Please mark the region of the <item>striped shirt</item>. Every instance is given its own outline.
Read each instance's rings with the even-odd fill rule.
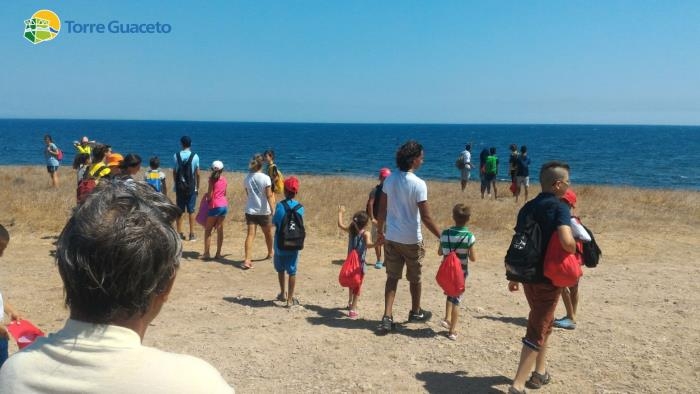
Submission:
[[[469,230],[467,227],[458,227],[456,226],[442,231],[440,239],[440,245],[444,256],[454,250],[459,258],[463,266],[467,266],[467,261],[469,250],[474,244],[476,240],[474,235]]]

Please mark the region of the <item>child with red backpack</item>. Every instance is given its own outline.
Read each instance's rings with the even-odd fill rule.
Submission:
[[[453,208],[453,218],[455,226],[443,230],[441,234],[438,255],[443,256],[447,256],[454,251],[459,259],[461,263],[464,279],[468,277],[468,261],[475,262],[476,256],[474,245],[476,240],[474,234],[470,232],[466,225],[469,221],[471,213],[470,207],[463,204],[456,204]],[[456,328],[459,314],[459,305],[463,296],[463,293],[456,296],[447,295],[445,315],[444,319],[441,321],[441,325],[449,330],[447,337],[451,340],[457,340]]]
[[[345,211],[345,207],[341,205],[338,212],[338,227],[348,233],[348,256],[354,249],[359,259],[359,266],[361,270],[361,277],[364,278],[366,261],[366,250],[375,246],[372,242],[370,233],[366,229],[370,219],[366,211],[358,211],[352,216],[352,221],[349,225],[345,225],[343,218],[343,214]],[[360,315],[357,311],[357,304],[359,299],[362,282],[361,279],[359,285],[355,287],[349,287],[348,297],[348,307],[349,311],[348,315],[351,319],[355,319]]]

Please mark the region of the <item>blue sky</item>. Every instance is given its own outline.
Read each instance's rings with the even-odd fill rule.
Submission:
[[[700,125],[700,2],[694,1],[279,1],[119,1],[25,1],[0,4],[0,118],[74,118],[334,122],[694,124]],[[171,34],[69,34],[66,20],[82,23],[167,23],[173,26]],[[35,46],[22,38],[24,20],[43,7],[55,11],[64,23],[58,38]]]

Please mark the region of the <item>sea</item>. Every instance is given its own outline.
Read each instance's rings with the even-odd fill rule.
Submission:
[[[459,180],[459,172],[453,164],[466,143],[471,143],[473,160],[477,160],[481,149],[495,147],[500,160],[499,178],[506,180],[508,175],[509,144],[526,145],[531,159],[531,178],[535,183],[541,164],[551,160],[563,160],[571,165],[571,179],[574,184],[630,186],[643,188],[700,190],[700,126],[601,125],[473,124],[367,124],[170,121],[12,119],[0,119],[0,165],[45,165],[43,135],[49,134],[66,155],[62,166],[70,166],[74,151],[72,143],[83,136],[111,145],[116,153],[138,153],[146,164],[151,156],[159,156],[165,168],[173,167],[173,154],[180,149],[179,138],[185,134],[192,138],[192,148],[200,157],[202,167],[206,168],[214,160],[224,161],[226,171],[245,172],[252,155],[272,148],[276,154],[276,162],[283,174],[314,174],[376,178],[379,169],[383,167],[395,168],[395,152],[406,140],[415,139],[424,146],[425,161],[417,173],[421,178],[431,180]],[[471,178],[479,178],[475,168]]]

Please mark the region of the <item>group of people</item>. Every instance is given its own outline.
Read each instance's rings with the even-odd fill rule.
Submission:
[[[510,144],[509,173],[511,184],[510,189],[517,203],[522,190],[524,190],[524,201],[528,200],[530,158],[527,154],[527,147],[522,145],[519,152],[516,144]],[[497,179],[500,162],[494,146],[489,148],[484,148],[480,153],[479,160],[480,191],[482,200],[486,196],[490,197],[493,190],[493,198],[497,199],[498,194],[497,187]],[[465,191],[467,185],[471,177],[471,169],[474,167],[471,154],[472,144],[468,143],[458,157],[461,190]]]
[[[160,191],[150,183],[148,173],[143,182],[136,182],[134,169],[140,166],[140,157],[132,154],[120,159],[103,144],[93,144],[83,177],[114,178],[113,182],[103,182],[74,210],[57,242],[57,261],[65,291],[65,301],[71,317],[59,332],[36,342],[30,351],[13,356],[0,371],[0,392],[55,391],[63,387],[78,391],[148,391],[232,392],[216,370],[201,360],[159,351],[140,345],[147,328],[167,300],[178,270],[183,240],[195,240],[193,229],[196,195],[199,188],[199,158],[191,149],[191,139],[181,137],[182,150],[175,154],[173,176],[175,183],[176,205],[166,197],[165,178],[157,164],[150,169],[162,182]],[[422,225],[439,241],[438,255],[457,253],[466,280],[469,262],[476,262],[476,236],[467,226],[472,214],[469,206],[457,203],[452,210],[454,225],[441,231],[431,217],[427,183],[416,175],[426,157],[422,144],[409,140],[396,151],[396,171],[380,169],[378,185],[371,191],[366,210],[355,213],[350,224],[343,223],[344,206],[339,208],[338,227],[348,232],[348,251],[357,250],[364,268],[367,249],[374,248],[377,257],[376,268],[386,268],[384,309],[378,329],[382,333],[391,333],[396,327],[393,308],[399,280],[406,274],[412,304],[407,319],[408,323],[429,321],[432,313],[422,308],[422,263],[426,253]],[[299,180],[294,176],[280,182],[281,174],[274,164],[274,152],[252,157],[244,184],[247,196],[246,217],[248,227],[243,268],[252,268],[250,247],[258,225],[266,237],[267,258],[272,258],[279,278],[280,291],[276,298],[290,306],[299,304],[294,295],[299,252],[281,249],[271,227],[280,227],[287,210],[304,213],[300,203],[294,199],[299,190]],[[554,312],[562,290],[544,276],[540,265],[536,280],[522,285],[530,309],[520,362],[509,393],[524,393],[524,387],[537,388],[550,382],[546,363],[547,341],[554,323]],[[575,254],[577,233],[571,217],[577,200],[570,188],[569,166],[562,162],[548,162],[540,170],[541,193],[523,206],[518,214],[516,228],[533,216],[542,230],[543,241],[556,232],[562,249]],[[209,258],[211,232],[217,228],[216,257],[220,257],[227,203],[223,161],[213,161],[207,192],[203,198],[207,208],[204,258]],[[445,313],[440,323],[448,329],[447,336],[454,341],[462,296],[446,296]],[[348,317],[357,318],[360,287],[348,289]],[[566,319],[574,324],[577,291],[569,288]],[[190,236],[185,238],[182,226],[183,213],[189,214]],[[10,238],[0,231],[0,257]],[[4,309],[13,318],[20,318],[7,303]],[[517,292],[521,284],[509,281],[508,289]],[[495,147],[482,162],[484,168],[489,157],[495,157]],[[524,145],[519,154],[520,161],[527,157]],[[283,194],[283,200],[276,203],[275,192]],[[125,374],[124,367],[140,373]],[[262,172],[263,163],[268,162],[266,174]],[[136,364],[150,367],[134,369]],[[60,376],[52,373],[60,368]]]

